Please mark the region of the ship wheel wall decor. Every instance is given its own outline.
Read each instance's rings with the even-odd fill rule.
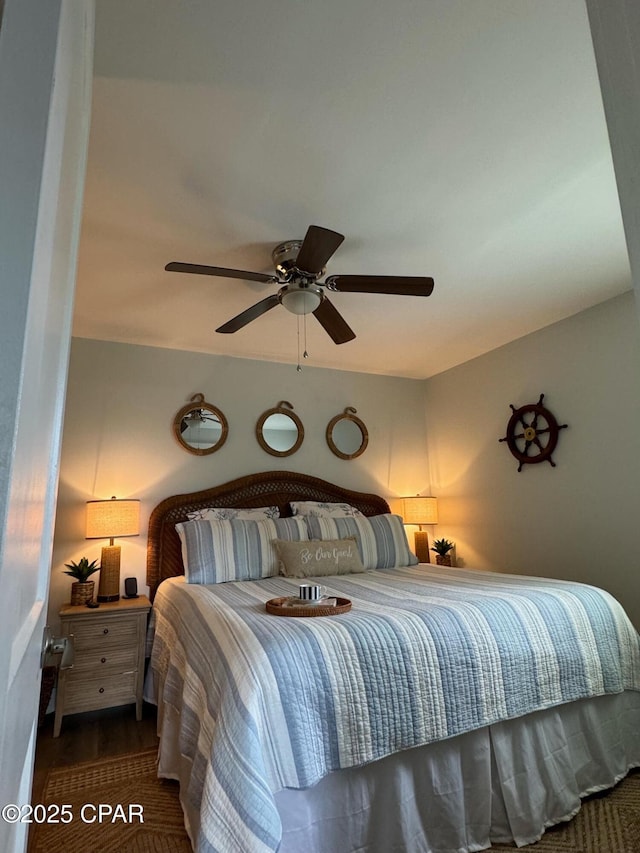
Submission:
[[[519,461],[518,472],[522,470],[524,464],[533,464],[548,461],[553,468],[556,464],[551,458],[557,444],[560,430],[566,428],[567,424],[559,424],[554,416],[543,404],[544,394],[541,394],[538,403],[525,405],[517,408],[510,404],[513,413],[508,423],[505,437],[499,439],[500,443],[506,441],[512,455]]]

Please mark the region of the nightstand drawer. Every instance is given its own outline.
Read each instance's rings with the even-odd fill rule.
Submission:
[[[73,678],[75,674],[82,673],[83,678],[87,678],[87,673],[94,677],[102,676],[103,672],[123,672],[137,669],[139,656],[137,647],[128,646],[123,648],[110,648],[104,647],[84,650],[82,654],[76,656],[73,668],[68,672]]]
[[[76,652],[82,652],[93,649],[106,649],[110,647],[121,646],[136,647],[139,640],[138,631],[139,621],[135,618],[126,617],[122,618],[112,618],[108,620],[88,619],[79,619],[67,621],[66,634],[74,634],[74,645]]]
[[[75,678],[69,673],[67,677],[65,701],[65,713],[74,713],[119,705],[136,701],[137,670],[114,675],[114,673],[102,678]]]

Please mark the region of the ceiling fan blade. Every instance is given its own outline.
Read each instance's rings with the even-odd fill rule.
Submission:
[[[216,332],[225,334],[234,333],[276,306],[280,304],[278,294],[272,294],[244,311],[216,329]]]
[[[313,313],[325,330],[336,344],[341,344],[353,340],[356,336],[353,331],[327,297],[323,294],[323,299],[318,307]]]
[[[320,275],[327,262],[344,240],[344,236],[334,231],[322,227],[311,225],[308,229],[294,264],[298,270],[313,275]]]
[[[205,265],[177,262],[171,262],[165,266],[165,271],[171,271],[188,273],[206,275],[217,276],[269,283],[277,283],[278,279],[272,275]]]
[[[323,284],[330,290],[337,292],[354,292],[417,296],[429,296],[434,288],[434,279],[429,277],[374,276],[340,275],[334,275],[327,278]]]

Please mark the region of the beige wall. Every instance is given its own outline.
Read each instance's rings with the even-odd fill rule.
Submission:
[[[428,449],[433,489],[440,499],[439,533],[456,541],[459,562],[469,566],[574,579],[603,586],[619,598],[636,625],[640,627],[640,340],[633,294],[627,293],[430,379],[426,385]],[[518,474],[516,461],[499,438],[504,436],[512,402],[516,407],[536,400],[544,392],[546,405],[568,428],[560,433],[554,469],[548,464],[528,465]]]
[[[293,366],[161,349],[73,339],[66,408],[50,602],[50,620],[55,625],[59,606],[69,600],[71,579],[63,574],[63,564],[84,555],[99,559],[102,542],[84,540],[85,501],[92,498],[133,497],[141,499],[141,537],[120,540],[122,551],[122,578],[135,575],[144,591],[146,531],[149,513],[159,501],[171,495],[212,486],[255,471],[283,469],[308,473],[354,489],[390,496],[429,491],[422,381],[305,367],[299,374]],[[198,391],[222,410],[229,422],[229,435],[225,446],[211,456],[197,457],[180,448],[171,431],[174,414]],[[305,428],[305,439],[297,454],[282,459],[262,451],[255,437],[255,425],[260,414],[283,399],[292,403]],[[327,423],[347,406],[354,406],[369,429],[369,444],[365,453],[356,460],[343,461],[331,453],[324,438]]]

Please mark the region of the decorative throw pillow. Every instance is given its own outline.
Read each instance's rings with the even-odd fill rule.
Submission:
[[[266,506],[268,507],[252,508],[216,507],[210,507],[197,510],[187,513],[188,520],[251,520],[272,519],[279,518],[280,514],[280,509],[276,506]]]
[[[416,565],[419,561],[410,550],[401,516],[388,514],[369,517],[326,518],[310,516],[305,518],[309,534],[309,539],[343,539],[351,536],[355,536],[364,568],[368,570]]]
[[[355,507],[347,503],[332,502],[304,501],[290,502],[292,514],[294,516],[335,517],[364,517],[362,513]]]
[[[303,519],[285,518],[281,519],[245,520],[193,520],[177,524],[176,529],[181,541],[186,581],[190,583],[209,584],[231,581],[254,580],[279,574],[280,561],[274,545],[274,540],[308,540],[307,530]]]
[[[354,536],[346,539],[334,540],[284,541],[276,540],[275,545],[281,560],[281,573],[288,577],[302,578],[361,573],[365,571],[361,561]]]

